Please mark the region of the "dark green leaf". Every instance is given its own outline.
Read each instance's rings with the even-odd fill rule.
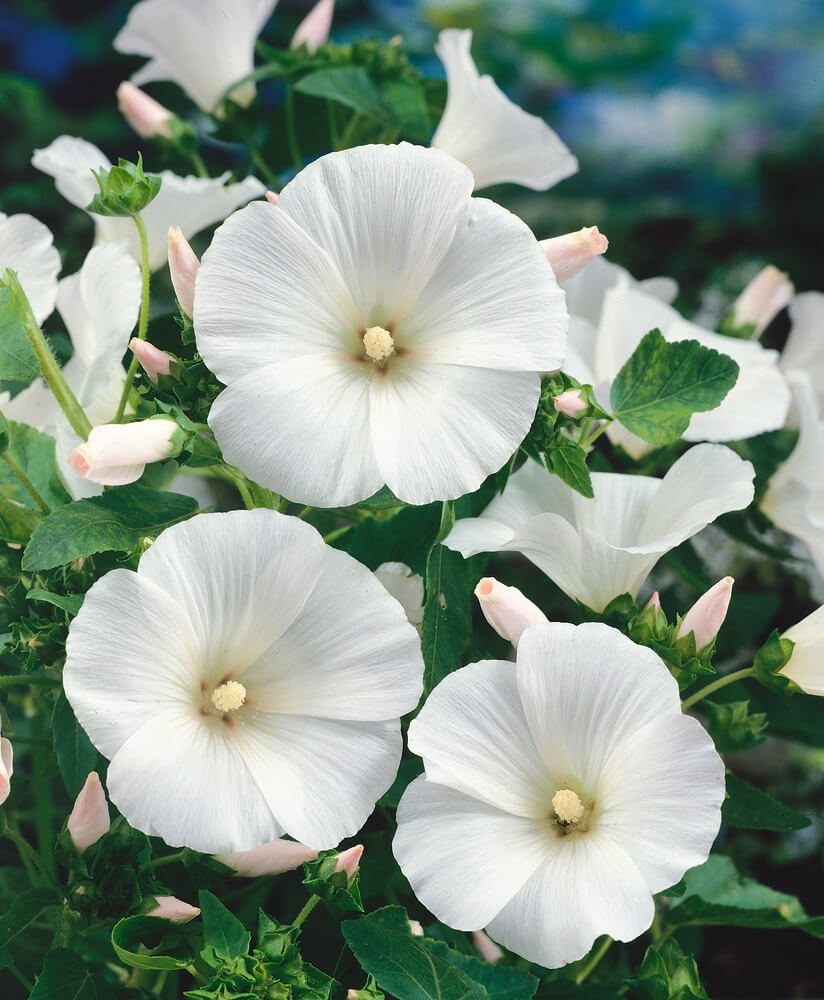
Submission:
[[[225,961],[231,961],[248,953],[251,940],[251,935],[242,924],[212,893],[202,890],[199,893],[199,905],[202,911],[204,948],[202,954],[206,961],[213,965],[213,958]]]
[[[296,91],[311,96],[331,100],[345,105],[368,118],[387,124],[391,123],[393,118],[392,108],[387,104],[380,90],[363,67],[345,66],[319,70],[303,77],[293,86]]]
[[[195,951],[191,944],[192,932],[187,925],[178,924],[164,918],[141,915],[124,918],[117,922],[112,931],[111,940],[113,948],[122,961],[133,967],[146,969],[171,970],[186,968],[195,958]]]
[[[100,496],[74,502],[55,511],[43,521],[33,535],[23,557],[23,567],[28,570],[44,570],[102,551],[128,551],[136,547],[145,536],[155,537],[165,528],[189,517],[198,510],[198,502],[191,497],[149,489],[135,484],[111,490]]]
[[[52,508],[68,503],[71,499],[59,475],[55,454],[55,439],[23,424],[11,422],[11,445],[8,453],[16,460],[47,504]],[[28,507],[36,509],[35,501],[5,461],[0,461],[0,496],[20,503]]]
[[[693,413],[710,410],[718,406],[738,379],[739,366],[731,358],[691,340],[668,343],[658,330],[652,330],[643,339],[616,376],[609,396],[614,415],[628,430],[657,447],[677,440],[686,429]]]
[[[701,984],[697,966],[693,957],[684,954],[679,944],[671,939],[647,949],[645,956],[639,970],[639,979],[626,979],[626,985],[630,987],[632,997],[639,1000],[710,1000]]]
[[[531,1000],[539,985],[539,980],[527,972],[503,965],[490,963],[471,955],[466,955],[452,949],[443,941],[435,941],[424,938],[421,942],[432,954],[444,959],[466,974],[472,981],[483,986],[491,1000]]]
[[[12,381],[28,382],[40,374],[40,364],[35,350],[26,330],[26,324],[35,322],[24,292],[14,271],[8,268],[0,279],[0,378]]]
[[[0,947],[3,947],[38,918],[43,911],[57,903],[59,898],[54,890],[47,888],[33,888],[25,891],[15,899],[10,908],[0,919]]]
[[[399,561],[409,566],[415,572],[425,574],[427,556],[439,527],[442,505],[434,503],[421,507],[409,506],[384,519],[373,517],[367,518],[352,531],[341,542],[347,552],[373,570],[384,562]]]
[[[423,763],[419,757],[409,758],[401,761],[395,781],[379,800],[380,805],[391,808],[397,808],[403,793],[410,782],[423,772]]]
[[[589,470],[586,464],[586,453],[580,444],[567,437],[559,435],[546,455],[548,468],[573,489],[587,498],[593,498],[594,494]]]
[[[407,79],[394,80],[383,83],[383,95],[391,106],[399,125],[400,130],[404,137],[412,141],[427,144],[431,138],[432,128],[422,87],[418,81]]]
[[[43,519],[43,514],[29,507],[22,506],[16,501],[0,498],[0,541],[4,541],[19,544],[27,543],[34,531]]]
[[[357,869],[351,881],[346,871],[335,871],[338,855],[337,850],[328,850],[320,853],[317,859],[303,864],[305,875],[303,884],[308,893],[320,896],[325,902],[336,919],[357,912],[364,912],[359,887],[360,873]]]
[[[64,692],[62,690],[53,709],[52,723],[54,747],[59,767],[68,793],[73,799],[78,795],[84,784],[89,773],[94,769],[97,759],[97,752],[77,720]]]
[[[45,956],[43,968],[30,995],[29,1000],[108,1000],[116,995],[114,987],[100,975],[90,972],[84,959],[76,952],[66,949],[56,949]]]
[[[40,589],[32,589],[26,595],[26,599],[32,601],[38,601],[48,603],[60,608],[65,611],[68,616],[72,617],[76,615],[83,603],[84,595],[78,594],[61,595]]]
[[[805,828],[811,825],[811,819],[804,814],[784,805],[764,792],[727,771],[726,784],[727,798],[723,804],[722,813],[723,822],[731,826],[753,829],[787,832]]]

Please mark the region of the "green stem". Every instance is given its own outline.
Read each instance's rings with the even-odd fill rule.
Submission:
[[[330,132],[330,136],[332,148],[336,151],[340,149],[340,137],[336,117],[334,101],[328,100],[326,102]]]
[[[606,936],[603,942],[595,952],[589,961],[577,974],[574,980],[576,984],[580,984],[585,981],[599,963],[606,953],[611,945],[613,940],[610,936]]]
[[[151,860],[141,867],[141,871],[150,870],[154,870],[160,867],[180,861],[187,854],[187,849],[183,849],[172,854],[159,858]]]
[[[139,233],[141,252],[141,266],[142,284],[140,314],[137,338],[142,341],[146,339],[148,327],[149,307],[150,274],[148,252],[148,239],[144,224],[139,214],[134,214],[133,218]],[[113,422],[119,424],[122,420],[139,363],[137,356],[133,355],[127,373],[116,414]]]
[[[599,436],[606,431],[612,421],[613,420],[605,420],[592,434],[587,440],[583,442],[584,447],[590,447]]]
[[[302,925],[303,923],[320,901],[321,897],[315,893],[309,899],[303,907],[293,922],[293,926],[298,927]]]
[[[287,96],[286,105],[287,140],[290,153],[296,173],[300,172],[303,164],[298,141],[296,125],[293,92],[290,87]]]
[[[341,140],[341,148],[350,148],[357,128],[361,120],[361,113],[355,112],[345,127]]]
[[[351,525],[347,525],[334,530],[323,536],[324,542],[328,543],[341,536],[353,526]]]
[[[34,988],[34,984],[27,980],[23,974],[19,971],[13,963],[8,966],[9,970],[12,974],[30,994]]]
[[[754,676],[755,672],[755,667],[748,667],[728,674],[720,678],[706,686],[683,701],[682,706],[682,711],[685,711],[707,696],[724,687],[739,680]]]
[[[54,843],[54,829],[52,823],[52,806],[53,800],[50,785],[46,747],[41,744],[34,744],[32,748],[32,757],[33,767],[32,774],[35,797],[35,813],[34,822],[38,853],[42,862],[42,868],[47,872],[52,883],[56,876],[55,860],[52,852]],[[35,731],[34,735],[43,735],[44,721],[42,715],[36,715],[31,726],[40,733]]]
[[[61,681],[57,678],[53,678],[44,674],[31,674],[29,675],[0,675],[0,689],[8,687],[33,685],[56,686],[60,685]]]
[[[1,455],[12,471],[17,477],[43,513],[47,515],[51,513],[51,510],[39,492],[19,464],[7,450]]]
[[[250,158],[270,186],[278,187],[278,179],[275,173],[266,162],[261,154],[251,143],[248,147]]]
[[[207,178],[210,176],[207,168],[203,160],[197,151],[193,150],[190,154],[190,159],[191,159],[197,175],[202,178]]]
[[[254,498],[244,477],[239,474],[237,475],[230,472],[231,481],[240,494],[246,508],[250,510],[256,507]]]

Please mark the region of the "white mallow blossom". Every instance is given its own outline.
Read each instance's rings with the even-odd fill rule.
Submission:
[[[788,459],[780,465],[769,481],[767,489],[760,503],[760,507],[776,526],[800,539],[808,547],[819,574],[824,575],[824,463],[824,416],[819,408],[813,383],[806,373],[794,370],[788,377],[792,387],[800,425],[799,439]]]
[[[480,75],[470,54],[472,30],[446,29],[440,33],[435,49],[446,70],[448,90],[446,106],[432,140],[432,146],[443,150],[467,165],[473,173],[477,189],[498,183],[514,182],[536,190],[545,190],[578,171],[578,161],[560,138],[542,119],[525,111],[511,101],[488,75]]]
[[[443,152],[405,144],[360,147],[323,156],[305,168],[281,191],[277,205],[256,202],[226,220],[204,255],[195,285],[194,323],[199,351],[208,366],[227,387],[214,403],[208,419],[226,459],[256,481],[297,502],[318,506],[346,506],[371,496],[386,484],[399,499],[416,504],[458,497],[474,490],[509,458],[530,428],[540,394],[539,372],[559,369],[565,354],[567,315],[552,269],[531,231],[516,217],[491,201],[473,198],[470,170]]]
[[[682,714],[677,684],[658,655],[603,624],[545,623],[528,627],[518,643],[516,663],[492,660],[475,663],[452,673],[433,691],[409,731],[409,747],[424,759],[425,772],[408,787],[398,807],[394,854],[418,898],[440,920],[461,931],[485,929],[492,939],[530,960],[552,969],[582,958],[602,933],[624,942],[634,939],[650,925],[655,911],[652,895],[676,883],[686,870],[705,861],[720,825],[725,788],[723,763],[698,720]]]
[[[8,267],[15,271],[38,323],[42,323],[54,308],[58,284],[57,277],[61,267],[60,255],[54,246],[52,232],[41,222],[28,214],[17,214],[9,217],[0,212],[0,278]]]
[[[675,290],[666,280],[638,283],[624,270],[599,257],[563,285],[571,315],[568,358],[564,370],[580,381],[594,385],[599,402],[608,407],[611,383],[646,334],[657,327],[668,342],[695,340],[702,345],[730,356],[741,368],[736,383],[716,409],[695,413],[682,437],[688,441],[722,441],[742,439],[783,427],[791,398],[784,376],[778,368],[779,353],[763,348],[758,342],[732,338],[708,331],[684,319],[666,301]],[[621,445],[637,459],[653,447],[615,422],[606,431],[612,441]]]
[[[163,181],[159,193],[140,214],[147,231],[150,269],[155,270],[164,265],[167,258],[167,235],[170,225],[178,225],[188,239],[208,226],[224,218],[240,206],[264,193],[265,185],[252,176],[234,184],[225,184],[230,175],[228,171],[216,178],[180,177],[167,169],[156,174]],[[64,135],[57,138],[49,146],[35,151],[32,160],[33,166],[54,178],[58,192],[76,207],[85,209],[100,189],[92,171],[112,167],[110,161],[96,146],[83,139]],[[96,242],[123,242],[136,260],[140,259],[139,234],[131,218],[92,215],[95,225]]]
[[[131,9],[126,23],[114,39],[114,49],[124,53],[147,57],[150,61],[132,75],[131,79],[137,86],[157,80],[173,80],[206,112],[215,111],[220,100],[233,84],[238,83],[253,71],[255,41],[275,8],[276,0],[142,0]],[[254,99],[256,89],[253,82],[247,81],[232,90],[229,96],[234,102],[246,106]]]
[[[403,607],[409,621],[417,628],[422,624],[425,591],[424,582],[420,574],[414,573],[410,567],[400,562],[386,562],[376,568],[375,575],[387,590]]]
[[[133,827],[170,844],[218,854],[251,850],[285,833],[316,850],[331,848],[359,829],[396,775],[402,747],[399,717],[415,708],[421,692],[423,667],[417,634],[399,605],[366,568],[346,554],[325,545],[314,528],[295,518],[260,509],[201,515],[165,530],[142,556],[138,571],[112,570],[93,585],[69,631],[64,679],[66,694],[79,721],[99,751],[110,760],[107,782],[110,799]]]
[[[536,462],[530,461],[512,475],[502,495],[495,497],[480,517],[459,520],[443,543],[466,557],[486,551],[520,551],[555,582],[568,596],[599,612],[614,598],[627,591],[634,598],[652,568],[662,555],[687,539],[725,512],[746,508],[753,498],[754,467],[725,446],[705,444],[692,447],[673,464],[663,480],[646,476],[611,473],[592,473],[594,499],[585,498]]]
[[[811,695],[824,696],[824,607],[820,607],[784,633],[783,638],[789,639],[795,644],[789,659],[780,672],[788,677],[805,692]]]
[[[790,333],[781,354],[781,367],[788,374],[795,372],[806,373],[810,380],[810,385],[817,403],[819,413],[824,413],[824,292],[804,292],[795,297],[789,307],[789,312],[792,323]],[[796,407],[796,423],[798,416]]]

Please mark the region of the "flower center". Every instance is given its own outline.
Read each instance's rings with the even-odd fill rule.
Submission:
[[[364,348],[368,357],[381,367],[395,352],[394,342],[390,332],[381,326],[374,326],[365,330],[363,337]]]
[[[221,713],[226,713],[237,710],[244,704],[246,697],[246,688],[238,681],[231,680],[221,684],[212,692],[210,700],[214,707]]]
[[[559,823],[563,825],[573,825],[579,822],[584,815],[585,810],[582,801],[576,792],[567,788],[560,788],[553,796],[551,803]]]

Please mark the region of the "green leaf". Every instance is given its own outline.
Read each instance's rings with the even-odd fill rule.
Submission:
[[[648,948],[639,970],[639,978],[625,980],[626,985],[632,990],[632,997],[643,1000],[710,1000],[701,984],[697,966],[694,958],[684,954],[679,944],[671,939]]]
[[[405,911],[402,907],[392,906],[380,909],[358,920],[344,921],[341,928],[347,943],[364,971],[373,976],[381,988],[398,1000],[487,1000],[488,995],[483,986],[475,982],[454,965],[432,952],[421,940],[411,936]]]
[[[11,429],[8,421],[4,414],[0,411],[0,454],[5,453],[9,446],[11,438]]]
[[[31,888],[16,897],[10,908],[0,919],[0,949],[5,946],[39,917],[44,911],[58,902],[58,894],[50,888]]]
[[[782,804],[771,796],[728,771],[726,778],[727,797],[722,808],[722,820],[728,825],[743,828],[786,832],[802,829],[811,825],[812,820],[806,815]]]
[[[123,918],[115,924],[111,936],[112,946],[121,960],[130,966],[138,968],[162,970],[182,969],[192,963],[196,956],[191,941],[193,932],[188,925],[182,925],[163,918],[144,915]],[[165,953],[177,951],[177,955]]]
[[[503,965],[493,964],[471,955],[466,955],[452,949],[443,941],[435,941],[424,938],[421,943],[434,955],[444,959],[466,974],[474,982],[484,987],[491,1000],[531,1000],[539,985],[539,980],[534,976],[524,971]]]
[[[210,892],[201,889],[199,893],[199,905],[202,911],[204,947],[200,955],[211,965],[215,965],[215,959],[229,962],[248,953],[251,941],[251,934],[238,919]]]
[[[339,920],[346,915],[350,915],[354,912],[364,912],[359,887],[360,871],[356,870],[355,874],[351,880],[345,871],[335,871],[338,855],[338,850],[321,851],[316,861],[304,862],[303,867],[306,876],[302,883],[309,893],[319,896],[324,900],[335,918]]]
[[[56,460],[54,438],[26,425],[10,422],[11,436],[10,455],[16,460],[47,504],[53,509],[70,502],[71,498],[60,477]],[[36,503],[5,461],[0,461],[0,497],[16,501],[28,507],[36,509]]]
[[[686,888],[683,896],[673,901],[667,916],[673,925],[704,924],[770,928],[794,927],[818,938],[824,938],[824,916],[809,918],[797,897],[776,891],[738,873],[731,859],[725,856],[712,854],[704,864],[689,871],[684,878]]]
[[[30,601],[39,601],[51,604],[61,609],[70,617],[75,616],[82,605],[85,595],[79,594],[60,595],[41,589],[32,589],[26,595],[26,599]]]
[[[424,688],[428,693],[446,676],[461,666],[460,657],[472,627],[471,587],[466,563],[458,553],[440,544],[455,523],[452,503],[444,503],[441,523],[435,542],[428,556],[425,579],[426,593],[421,630],[421,644],[425,667]]]
[[[427,108],[424,93],[420,82],[408,79],[383,82],[383,95],[391,106],[402,134],[411,141],[428,144],[431,137],[432,127]]]
[[[765,713],[749,712],[749,700],[718,703],[707,700],[702,701],[702,709],[708,716],[707,727],[719,753],[724,754],[744,751],[764,741],[763,732],[767,725],[767,717]]]
[[[40,364],[35,350],[26,330],[26,321],[33,321],[29,304],[15,272],[8,268],[0,279],[0,379],[27,383],[40,374]]]
[[[58,763],[68,794],[73,798],[78,795],[84,784],[88,775],[95,767],[97,760],[97,751],[78,722],[64,692],[62,690],[52,712],[52,724],[54,747]]]
[[[427,557],[440,523],[442,504],[435,503],[425,506],[409,506],[384,519],[370,516],[340,541],[347,552],[373,570],[384,562],[399,561],[409,566],[415,572],[425,574]]]
[[[29,507],[21,506],[15,501],[0,498],[0,540],[20,544],[27,543],[34,531],[43,519],[43,514]]]
[[[393,119],[392,109],[387,103],[378,87],[363,67],[346,66],[315,71],[301,78],[294,86],[295,90],[306,95],[331,100],[345,105],[368,118],[387,124],[391,123]]]
[[[45,956],[43,968],[30,995],[29,1000],[108,1000],[115,997],[114,987],[100,975],[90,972],[84,959],[77,953],[68,949],[56,949]]]
[[[630,431],[653,445],[660,446],[677,440],[687,428],[692,413],[715,409],[738,380],[739,366],[731,358],[692,340],[668,343],[656,328],[646,335],[616,376],[609,395],[614,417]]]
[[[548,468],[573,489],[587,498],[594,498],[594,493],[590,473],[586,463],[586,453],[579,443],[569,438],[559,434],[546,456]]]
[[[781,637],[776,628],[755,655],[753,662],[756,677],[765,687],[782,692],[798,690],[797,686],[789,678],[779,671],[787,664],[792,654],[794,643],[789,639]]]
[[[190,497],[154,490],[135,484],[108,491],[100,496],[73,502],[55,511],[42,522],[34,533],[24,553],[22,565],[26,570],[45,570],[103,551],[131,551],[147,536],[155,537],[165,528],[189,517],[198,510],[197,501]]]

